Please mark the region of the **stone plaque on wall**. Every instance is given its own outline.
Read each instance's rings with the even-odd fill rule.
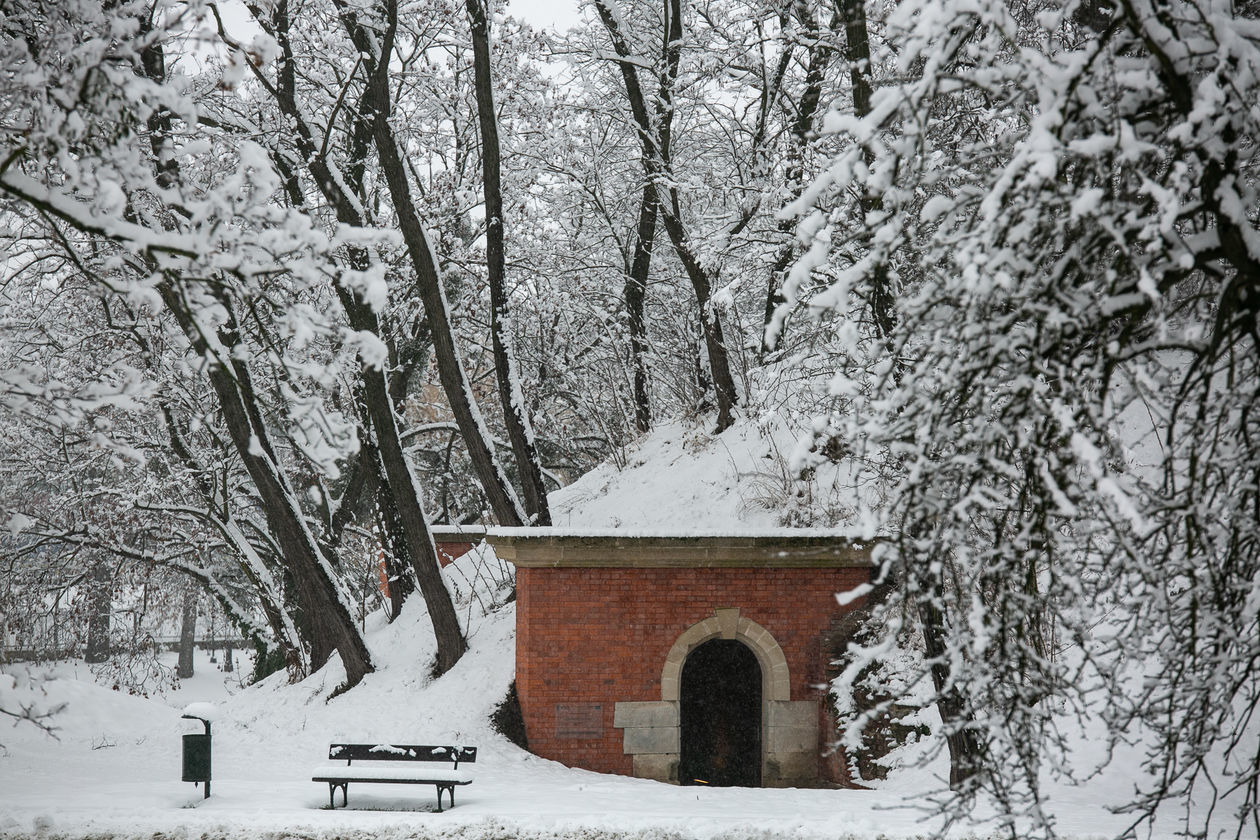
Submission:
[[[602,704],[588,703],[556,703],[555,708],[555,733],[557,738],[573,740],[601,738],[603,734],[603,723]]]

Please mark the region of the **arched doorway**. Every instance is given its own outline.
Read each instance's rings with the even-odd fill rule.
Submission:
[[[706,784],[718,786],[761,786],[762,673],[757,658],[749,648],[738,640],[712,639],[701,644],[689,653],[683,665],[679,697],[680,735],[679,781],[683,784]]]

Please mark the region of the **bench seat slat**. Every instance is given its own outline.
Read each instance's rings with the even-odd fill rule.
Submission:
[[[464,785],[473,782],[473,774],[469,771],[453,769],[449,767],[399,766],[343,765],[320,765],[314,769],[313,781],[348,781],[414,783],[444,783]]]

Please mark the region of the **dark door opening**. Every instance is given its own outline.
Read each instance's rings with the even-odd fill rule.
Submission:
[[[739,641],[715,639],[702,644],[691,652],[683,665],[680,690],[680,756],[679,779],[683,785],[698,784],[758,787],[761,783],[761,669],[752,651]]]

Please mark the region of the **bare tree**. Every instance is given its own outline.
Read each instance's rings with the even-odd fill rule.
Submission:
[[[484,196],[486,212],[486,256],[491,308],[491,338],[501,406],[524,491],[526,509],[532,523],[543,526],[551,525],[546,493],[533,430],[513,348],[512,325],[506,277],[504,215],[500,165],[500,146],[491,70],[491,52],[490,29],[485,0],[465,0],[471,29],[477,110],[480,129]]]
[[[641,270],[646,271],[648,225],[655,207],[694,291],[699,309],[708,364],[717,403],[717,428],[720,432],[734,421],[732,410],[739,401],[720,320],[713,306],[714,279],[698,257],[682,214],[681,200],[673,174],[671,141],[674,110],[673,103],[683,45],[681,0],[666,2],[660,59],[651,110],[640,79],[637,59],[621,27],[619,13],[613,6],[614,0],[596,0],[595,6],[616,53],[630,110],[640,138],[645,176],[645,199],[650,188],[653,196],[642,204],[635,255],[644,259]],[[633,300],[637,300],[639,284],[632,267]]]

